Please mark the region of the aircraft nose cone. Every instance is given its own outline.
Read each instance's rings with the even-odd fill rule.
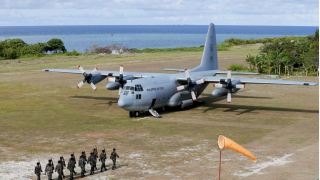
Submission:
[[[124,99],[119,99],[118,102],[118,106],[122,108],[127,107],[128,107],[132,106],[131,102],[127,101],[122,100]]]

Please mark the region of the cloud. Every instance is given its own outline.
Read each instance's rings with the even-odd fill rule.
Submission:
[[[213,20],[219,24],[260,25],[263,23],[269,23],[261,25],[293,25],[297,24],[306,25],[319,25],[319,1],[315,0],[271,0],[265,1],[239,0],[205,0],[201,1],[185,0],[156,0],[152,1],[142,0],[98,0],[94,1],[90,0],[1,0],[0,7],[1,11],[14,11],[15,13],[7,15],[7,22],[20,16],[27,23],[34,23],[28,19],[36,18],[33,22],[41,22],[40,19],[55,19],[60,17],[64,24],[71,22],[80,22],[83,24],[113,23],[113,19],[117,19],[116,23],[129,24],[154,24],[155,20],[163,24],[207,24]],[[51,20],[51,24],[56,21]]]

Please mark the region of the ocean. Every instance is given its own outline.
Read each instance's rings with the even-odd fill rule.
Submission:
[[[71,51],[74,49],[80,52],[83,52],[93,44],[97,44],[100,46],[104,46],[116,43],[120,43],[129,48],[136,48],[140,49],[149,48],[166,48],[199,46],[205,44],[208,25],[84,25],[78,26],[0,26],[0,40],[19,38],[30,44],[41,42],[46,42],[53,38],[58,38],[62,40],[67,50]],[[251,38],[258,39],[267,37],[296,36],[305,36],[314,34],[318,26],[257,26],[223,25],[216,25],[217,41],[218,44],[222,42],[226,39],[233,38],[249,39]]]

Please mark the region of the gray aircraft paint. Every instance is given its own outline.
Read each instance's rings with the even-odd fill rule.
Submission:
[[[197,67],[191,70],[190,72],[202,71],[211,70],[218,70],[218,65],[217,50],[216,37],[216,33],[214,24],[211,23],[209,26],[208,32],[207,34],[206,41],[205,45],[201,62],[200,66]]]
[[[178,74],[156,73],[132,72],[123,72],[124,79],[128,80],[125,86],[135,87],[135,85],[140,85],[143,87],[143,91],[136,91],[128,90],[128,93],[124,88],[121,93],[118,102],[119,107],[129,111],[148,111],[150,107],[152,109],[168,106],[172,107],[177,106],[182,106],[184,102],[188,105],[192,105],[192,98],[190,92],[185,90],[178,92],[176,91],[176,87],[187,84],[187,79],[183,69],[165,69],[163,70],[178,71],[183,72]],[[218,65],[216,39],[215,26],[211,23],[209,27],[204,50],[200,66],[193,69],[189,70],[190,77],[193,82],[201,79],[205,79],[205,83],[194,86],[197,98],[202,93],[209,83],[218,83],[222,81],[226,81],[227,77],[217,77],[216,74],[226,74],[228,71],[219,71]],[[317,85],[318,83],[292,81],[272,80],[262,79],[244,78],[231,78],[231,82],[234,84],[275,84],[298,85]],[[119,78],[120,74],[119,71],[99,71],[93,75],[91,80],[94,84],[98,83],[109,76]],[[72,73],[81,74],[80,70],[56,69],[45,69],[42,71]],[[215,96],[221,96],[227,93],[226,89],[215,89],[211,94]],[[106,89],[115,90],[120,86],[114,82],[107,84]],[[257,73],[234,72],[230,72],[233,74],[259,74]],[[235,88],[231,90],[233,93],[239,90]],[[141,99],[137,98],[137,94],[141,94]],[[151,107],[152,103],[156,98],[156,103]],[[88,74],[92,71],[86,70],[84,71]]]

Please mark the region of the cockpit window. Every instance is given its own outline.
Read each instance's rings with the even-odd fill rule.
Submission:
[[[130,88],[130,86],[125,86],[125,90],[129,90]]]
[[[135,91],[143,91],[142,86],[138,84],[139,85],[135,85]]]
[[[131,85],[130,90],[134,91],[136,89],[132,86]]]

